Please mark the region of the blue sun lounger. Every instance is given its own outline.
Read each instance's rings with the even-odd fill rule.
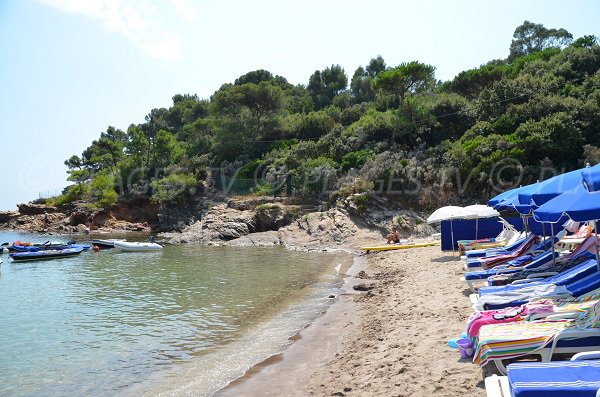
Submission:
[[[476,292],[477,288],[488,284],[487,278],[501,274],[513,274],[525,271],[537,271],[541,272],[551,270],[545,270],[550,268],[553,256],[555,258],[559,256],[559,254],[548,251],[532,259],[532,255],[525,255],[517,258],[502,265],[486,270],[473,271],[465,272],[463,277],[461,277],[461,281],[466,283],[473,292]]]
[[[492,376],[485,379],[486,391],[488,396],[537,397],[595,397],[600,395],[600,356],[599,352],[578,353],[569,361],[534,363],[518,363],[510,364],[507,368],[507,377]]]
[[[549,251],[539,255],[533,259],[531,255],[525,255],[514,260],[510,261],[505,264],[486,270],[466,272],[464,275],[465,280],[482,280],[499,273],[508,274],[519,272],[525,270],[533,270],[551,262],[553,256],[551,251]],[[525,262],[525,266],[521,264]],[[511,267],[519,267],[515,268],[511,269]]]
[[[527,282],[497,286],[481,287],[477,293],[469,296],[473,305],[476,310],[489,310],[500,309],[505,307],[518,306],[528,302],[532,298],[526,299],[532,289],[554,287],[562,288],[563,294],[576,297],[594,290],[600,288],[600,275],[595,258],[590,258],[570,269],[557,275],[540,280],[518,280]],[[486,297],[493,294],[494,298]],[[530,290],[526,293],[524,289]],[[587,252],[585,255],[592,255]]]
[[[544,270],[548,271],[550,267],[550,263],[552,256],[551,250],[539,255],[532,262],[531,255],[525,255],[508,262],[507,264],[497,266],[491,269],[478,271],[467,272],[461,280],[467,283],[472,290],[475,290],[474,284],[486,278],[501,274],[512,274],[524,271],[535,272]],[[591,236],[582,241],[575,250],[561,259],[561,261],[569,261],[578,260],[583,257],[593,258],[589,253],[595,242],[595,238]],[[547,273],[542,276],[546,277],[557,274]],[[526,265],[519,266],[522,263],[527,263]],[[536,276],[532,275],[527,278],[532,278]]]
[[[600,288],[600,272],[597,271],[595,258],[584,263],[591,264],[593,272],[589,275],[589,269],[583,269],[574,278],[570,283],[563,284],[569,296],[574,297],[578,297]],[[485,305],[485,310],[495,310],[507,307],[519,306],[529,302],[529,300],[518,299],[508,302],[494,304],[490,303]],[[526,286],[532,283],[521,285],[521,287]],[[587,273],[587,276],[580,278]]]
[[[576,361],[522,364],[518,363],[509,365],[507,374],[512,397],[595,397],[600,385],[600,361],[593,361]]]
[[[516,240],[516,241],[509,245],[499,248],[483,249],[468,251],[465,254],[465,256],[468,260],[470,258],[483,257],[489,254],[490,255],[508,254],[516,249],[525,241],[526,237],[523,237]]]
[[[488,294],[507,292],[515,291],[527,286],[534,286],[546,284],[562,285],[566,285],[588,276],[598,271],[597,263],[593,254],[587,252],[581,255],[588,258],[572,268],[557,275],[541,280],[535,280],[525,283],[510,284],[501,286],[487,286],[481,287],[478,291],[478,295],[481,296]]]
[[[465,270],[473,268],[477,268],[482,266],[482,261],[486,261],[488,258],[492,258],[498,256],[510,255],[514,255],[515,251],[522,249],[524,244],[531,244],[532,235],[529,238],[522,240],[520,244],[513,249],[509,251],[505,252],[501,252],[489,253],[487,255],[479,257],[469,258],[466,259]],[[552,240],[549,238],[533,246],[531,249],[526,250],[523,254],[527,253],[535,255],[538,255],[550,249]],[[512,259],[507,259],[507,262],[511,260]],[[518,258],[514,258],[513,260]]]

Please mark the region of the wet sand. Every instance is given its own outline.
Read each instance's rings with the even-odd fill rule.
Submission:
[[[432,396],[452,397],[466,395],[476,397],[485,396],[482,370],[467,360],[460,360],[458,351],[447,347],[447,340],[458,336],[463,330],[466,319],[471,312],[466,287],[458,280],[462,274],[462,263],[455,257],[440,252],[439,247],[427,247],[418,249],[391,251],[364,255],[367,261],[365,270],[369,278],[352,282],[363,282],[374,289],[359,295],[342,295],[326,314],[299,334],[300,338],[283,353],[253,368],[245,376],[217,395],[224,396]]]

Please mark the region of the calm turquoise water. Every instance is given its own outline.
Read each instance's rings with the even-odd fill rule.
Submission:
[[[292,252],[277,248],[186,247],[168,246],[160,253],[130,253],[111,250],[84,253],[77,257],[42,262],[12,263],[5,254],[0,269],[0,396],[146,395],[210,395],[254,364],[284,349],[290,337],[325,310],[330,303],[327,297],[341,282],[333,269],[341,263],[348,264],[349,256]],[[0,233],[0,242],[19,240],[46,241],[47,236]]]

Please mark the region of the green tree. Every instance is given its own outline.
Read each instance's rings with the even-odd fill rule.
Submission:
[[[373,78],[363,67],[358,67],[354,73],[350,84],[350,88],[353,99],[355,103],[372,102],[375,98],[375,93],[373,87]]]
[[[596,36],[592,35],[584,35],[573,42],[572,45],[573,47],[582,48],[591,48],[596,45],[598,44],[598,40]]]
[[[410,94],[416,94],[431,89],[435,83],[435,76],[434,78],[435,67],[415,61],[408,63],[404,63],[392,69],[387,70],[378,74],[374,82],[375,91],[393,98],[392,107],[398,107],[403,102],[405,97]]]
[[[108,127],[107,131],[102,133],[98,140],[94,140],[90,146],[83,151],[82,158],[83,162],[86,167],[96,172],[104,169],[108,169],[113,173],[117,173],[118,164],[124,156],[123,148],[127,138],[124,132],[113,127]]]
[[[557,29],[550,29],[546,28],[541,24],[536,24],[526,20],[524,23],[516,28],[513,37],[510,47],[510,53],[508,59],[509,63],[521,56],[544,50],[551,47],[560,47],[565,46],[571,43],[573,35],[563,28]]]
[[[386,65],[384,60],[380,54],[376,58],[372,58],[369,63],[366,67],[366,75],[370,76],[371,78],[375,78],[381,72],[382,72],[386,70]]]
[[[347,88],[348,80],[343,68],[338,65],[332,65],[331,67],[327,67],[322,71],[316,71],[310,76],[307,91],[312,98],[316,109],[321,109],[333,103],[333,98]]]
[[[526,157],[530,163],[536,164],[543,160],[547,157],[553,160],[554,164],[565,167],[574,168],[582,153],[583,142],[581,132],[570,115],[564,112],[559,112],[543,118],[538,121],[528,121],[520,125],[516,132],[516,136],[521,140],[520,145],[524,148]]]

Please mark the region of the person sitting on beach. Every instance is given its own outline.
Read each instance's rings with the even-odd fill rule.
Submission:
[[[393,225],[391,233],[387,235],[387,244],[394,243],[399,243],[400,241],[400,233],[397,227]]]

